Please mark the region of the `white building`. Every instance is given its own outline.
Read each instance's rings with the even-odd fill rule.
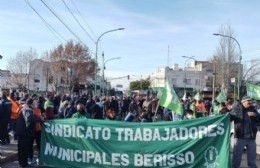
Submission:
[[[171,68],[169,67],[157,68],[150,76],[151,86],[152,88],[163,87],[165,86],[165,81],[168,80],[170,85],[171,86],[175,88],[175,92],[177,90],[181,92],[182,95],[184,90],[186,90],[191,92],[195,92],[197,90],[203,91],[204,90],[209,90],[209,87],[212,87],[213,73],[213,68],[209,62],[201,61],[193,61],[185,67],[183,68],[179,68],[178,64],[174,64]]]
[[[0,88],[9,88],[10,84],[9,82],[9,78],[11,74],[10,75],[10,71],[6,70],[0,70]]]
[[[10,92],[10,93],[15,91],[18,92],[22,92],[21,84],[22,85],[26,85],[27,80],[26,75],[27,74],[12,73],[8,70],[0,70],[0,91],[3,90]],[[18,81],[20,84],[20,85],[17,83]]]
[[[28,78],[29,84],[29,90],[32,91],[37,91],[44,92],[49,91],[47,92],[56,91],[63,92],[65,93],[70,91],[70,86],[72,81],[71,72],[64,73],[64,76],[58,76],[58,77],[54,79],[51,75],[50,70],[50,63],[44,61],[40,59],[35,59],[30,62],[29,79]],[[81,85],[85,84],[85,87],[87,87],[86,83],[91,84],[95,84],[95,81],[85,74],[86,79],[85,83],[81,83]],[[102,86],[102,81],[103,83],[101,76],[97,75],[97,84],[98,86]],[[54,80],[55,85],[51,82],[48,81],[50,80]],[[98,94],[100,94],[100,89],[101,88],[97,89]],[[87,88],[81,90],[84,92],[87,91]],[[107,84],[106,86],[108,87],[111,85]]]
[[[29,84],[28,84],[30,92],[31,91],[52,91],[52,89],[48,82],[49,75],[48,70],[49,70],[49,66],[48,62],[44,62],[43,60],[39,59],[34,59],[34,60],[30,62],[29,77],[28,75],[29,79],[28,78]]]

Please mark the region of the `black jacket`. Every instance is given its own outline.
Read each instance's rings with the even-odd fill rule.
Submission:
[[[17,121],[16,130],[16,134],[19,136],[28,136],[33,137],[35,132],[35,123],[41,121],[41,119],[33,114],[33,109],[27,106],[25,106],[19,113]]]
[[[232,122],[233,120],[234,122],[235,136],[236,138],[249,139],[254,139],[256,138],[257,128],[256,123],[259,121],[260,117],[259,113],[257,113],[256,109],[252,106],[248,107],[250,108],[244,108],[241,103],[237,104],[233,107],[231,112],[230,113]],[[253,112],[257,115],[254,117],[249,117],[247,114],[247,112]]]
[[[12,109],[12,105],[10,101],[6,98],[2,98],[0,101],[0,120],[10,120],[10,117]]]

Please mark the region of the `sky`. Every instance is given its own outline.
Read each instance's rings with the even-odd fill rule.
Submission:
[[[219,32],[221,26],[230,25],[234,32],[235,37],[240,44],[242,52],[242,62],[260,58],[260,13],[258,12],[260,7],[260,1],[256,0],[247,1],[243,0],[127,0],[19,0],[0,0],[0,54],[3,58],[0,62],[0,69],[7,69],[8,59],[16,56],[19,51],[27,51],[31,48],[35,50],[40,56],[43,52],[51,50],[60,44],[64,44],[71,39],[76,42],[80,41],[89,48],[94,59],[97,39],[102,33],[119,28],[126,28],[123,30],[110,32],[103,35],[98,44],[98,61],[101,66],[101,53],[104,52],[104,57],[106,64],[105,77],[109,79],[113,85],[122,84],[126,88],[130,81],[146,78],[159,67],[170,66],[177,63],[183,69],[186,59],[181,56],[193,56],[200,61],[206,61],[215,54],[220,38],[212,35]],[[130,80],[125,79],[118,80],[112,79],[130,75]],[[119,56],[121,59],[110,60]],[[55,15],[48,9],[48,7],[54,11]]]

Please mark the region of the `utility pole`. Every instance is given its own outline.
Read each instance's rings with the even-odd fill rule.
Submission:
[[[102,96],[105,96],[105,80],[104,73],[105,67],[104,54],[104,50],[102,53],[102,80],[104,81],[101,82],[102,86]]]
[[[48,85],[49,81],[48,77],[49,79],[48,75],[48,71],[49,67],[47,66],[49,66],[47,62],[46,65],[46,96],[48,91]]]
[[[28,79],[28,94],[29,92],[29,75],[30,75],[28,71],[28,77],[27,75]]]
[[[216,74],[216,66],[214,61],[213,63],[213,84],[212,89],[213,87],[212,94],[212,103],[214,101],[215,97],[215,88]]]

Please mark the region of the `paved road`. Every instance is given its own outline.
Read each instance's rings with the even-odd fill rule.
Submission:
[[[4,164],[0,165],[1,168],[19,168],[19,164],[17,160],[17,157],[15,157],[15,158],[11,160]],[[29,167],[32,168],[46,168],[48,167],[39,166],[35,164]]]

